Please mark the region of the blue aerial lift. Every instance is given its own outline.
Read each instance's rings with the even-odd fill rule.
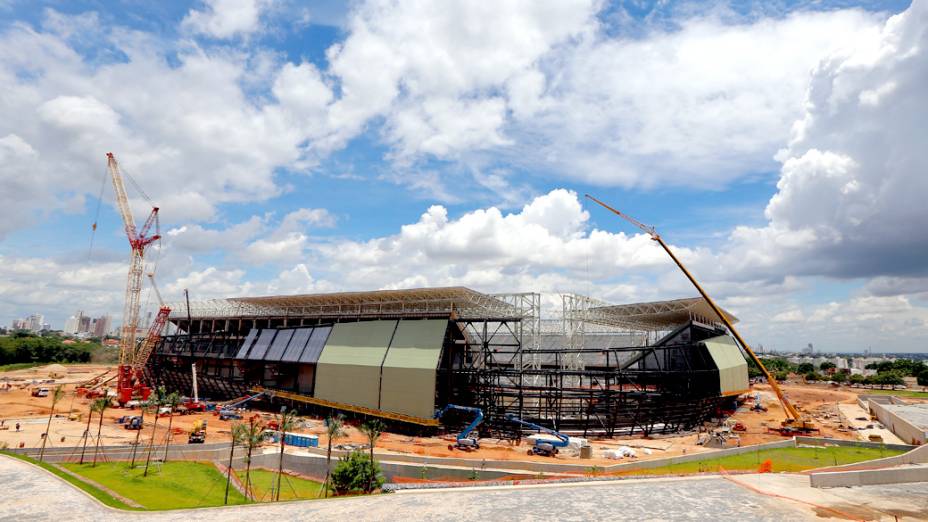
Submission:
[[[559,448],[567,447],[569,443],[569,437],[554,430],[520,419],[513,414],[507,414],[505,418],[509,421],[555,436],[557,440],[546,440],[536,439],[534,445],[527,451],[528,455],[554,456],[559,452]]]
[[[222,405],[219,409],[219,416],[220,420],[242,420],[242,415],[238,413],[237,409],[240,408],[250,401],[263,397],[267,393],[263,392],[259,392],[259,393],[239,399],[234,400],[230,403]]]
[[[461,432],[457,435],[455,444],[449,444],[449,450],[458,449],[466,451],[473,451],[479,448],[479,443],[477,437],[471,435],[475,428],[483,422],[484,416],[480,408],[448,404],[436,413],[434,418],[439,419],[451,410],[466,412],[475,414],[473,421]]]

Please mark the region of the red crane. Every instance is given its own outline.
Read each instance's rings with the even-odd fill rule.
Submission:
[[[143,384],[143,373],[144,361],[140,367],[137,363],[141,351],[136,344],[140,311],[140,298],[145,255],[147,247],[161,238],[158,216],[159,208],[153,207],[142,228],[138,230],[131,210],[124,182],[116,159],[113,153],[107,153],[107,164],[115,192],[115,197],[125,228],[131,251],[125,298],[123,318],[120,334],[120,352],[117,383],[118,402],[123,405],[134,397],[146,400],[151,390]],[[157,317],[152,325],[153,329],[158,321]],[[148,234],[154,226],[154,234]]]

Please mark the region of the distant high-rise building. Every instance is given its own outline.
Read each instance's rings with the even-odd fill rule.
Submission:
[[[26,329],[36,332],[41,331],[44,323],[44,315],[37,313],[30,315],[27,319],[27,324]]]
[[[72,315],[66,320],[64,325],[63,332],[68,335],[73,335],[78,333],[79,322],[78,321],[78,317]]]
[[[111,328],[111,319],[108,315],[104,315],[94,320],[93,327],[93,336],[103,338],[101,337],[105,337]]]
[[[16,330],[22,330],[27,329],[27,320],[19,318],[21,319],[16,319],[12,320],[11,325],[11,329]]]
[[[91,319],[90,317],[85,315],[81,314],[78,319],[78,333],[90,333],[92,328]]]

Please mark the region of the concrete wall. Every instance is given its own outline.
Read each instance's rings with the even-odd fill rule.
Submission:
[[[891,410],[886,408],[883,404],[871,401],[870,404],[872,411],[880,422],[901,439],[913,444],[925,444],[928,439],[928,432],[913,424],[908,420]]]
[[[850,487],[855,486],[923,482],[928,482],[928,465],[919,465],[906,467],[872,470],[863,470],[840,472],[831,472],[815,473],[810,476],[811,486],[816,488],[839,487]]]

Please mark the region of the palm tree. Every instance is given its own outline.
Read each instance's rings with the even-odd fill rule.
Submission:
[[[174,411],[181,402],[181,396],[176,392],[172,392],[164,397],[163,405],[170,407],[169,425],[166,437],[163,462],[167,461],[168,450],[172,436],[172,428]]]
[[[58,385],[53,391],[51,395],[52,402],[50,414],[49,416],[45,435],[42,440],[42,444],[39,457],[40,462],[44,460],[44,453],[47,441],[50,436],[50,426],[52,418],[53,417],[56,404],[63,398],[64,394],[63,385]]]
[[[136,462],[137,451],[140,443],[140,436],[142,432],[144,425],[144,417],[146,406],[142,405],[140,408],[140,419],[138,428],[136,431],[136,437],[133,445],[133,449],[131,462],[130,467],[134,469]]]
[[[328,493],[328,487],[330,475],[332,450],[333,442],[338,439],[346,436],[344,428],[344,415],[338,414],[334,417],[329,417],[326,422],[327,430],[327,457],[326,476],[322,488],[327,498]]]
[[[160,407],[164,403],[165,391],[164,386],[160,386],[154,390],[147,402],[148,406],[154,410],[154,420],[152,434],[149,443],[143,476],[147,476],[150,463],[151,455],[154,443],[159,415],[158,415]]]
[[[374,477],[376,473],[376,469],[374,459],[374,448],[377,441],[383,433],[385,427],[383,422],[378,419],[372,419],[362,424],[360,429],[367,438],[369,443],[370,451],[370,473],[367,491],[369,492],[373,490]]]
[[[92,466],[95,467],[97,460],[101,437],[102,425],[104,417],[104,412],[110,405],[110,400],[107,396],[94,401],[93,411],[99,412],[100,417],[99,422],[93,462]]]
[[[89,438],[90,434],[89,430],[93,412],[95,411],[95,401],[91,401],[90,403],[87,422],[83,438],[83,446],[80,460],[80,464],[84,464],[84,459],[86,448],[87,442]]]
[[[296,411],[286,411],[286,406],[283,406],[278,420],[278,428],[280,435],[280,442],[279,465],[277,480],[277,486],[275,500],[279,502],[281,485],[285,440],[285,433],[293,429],[296,424]]]
[[[242,423],[234,423],[231,430],[232,438],[230,449],[229,461],[227,469],[227,480],[224,504],[228,504],[228,499],[230,488],[231,477],[233,462],[234,451],[236,444],[244,443],[246,426]]]
[[[250,478],[251,457],[254,449],[261,444],[263,440],[265,427],[264,423],[259,419],[257,415],[250,417],[247,425],[245,425],[242,434],[243,442],[247,449],[246,459],[246,475],[245,486],[246,498],[254,499]]]

